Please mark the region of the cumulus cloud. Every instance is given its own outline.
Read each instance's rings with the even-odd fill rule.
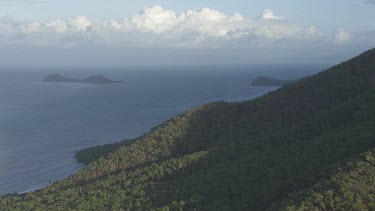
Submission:
[[[45,25],[45,26],[47,29],[50,28],[57,32],[57,33],[61,33],[67,31],[69,29],[68,22],[64,20],[52,20],[48,21]]]
[[[335,36],[335,42],[338,44],[343,44],[347,43],[350,39],[350,34],[342,29],[341,27],[336,33]]]
[[[86,17],[82,16],[78,16],[71,19],[63,20],[51,20],[46,23],[45,23],[44,27],[47,29],[48,28],[55,30],[56,33],[62,33],[68,31],[68,30],[73,31],[87,32],[92,25],[92,24]]]
[[[279,16],[275,16],[272,11],[273,10],[267,9],[266,8],[263,12],[263,13],[260,17],[260,19],[267,20],[280,20],[284,19],[283,17]]]
[[[85,17],[81,16],[65,19],[56,19],[43,22],[19,22],[0,19],[0,44],[56,46],[67,47],[90,44],[123,46],[130,47],[186,47],[190,48],[205,47],[259,47],[277,43],[304,42],[322,39],[322,35],[314,26],[301,26],[294,24],[280,16],[275,15],[271,10],[267,9],[263,11],[262,15],[255,19],[247,18],[240,14],[227,14],[207,7],[200,10],[190,10],[177,14],[173,11],[157,5],[145,7],[136,15],[119,20],[113,19],[101,21],[92,21]],[[341,29],[336,35],[336,43],[346,43],[349,39],[349,34]]]
[[[35,32],[39,32],[42,28],[41,24],[38,22],[34,22],[36,21],[29,23],[28,23],[20,26],[20,29],[21,33],[26,34],[30,34]]]
[[[176,26],[177,17],[174,11],[164,9],[158,5],[153,7],[146,7],[134,17],[125,19],[123,23],[124,27],[129,30],[138,29],[146,31],[151,31],[157,33],[162,33],[172,29],[175,24]]]
[[[91,23],[86,17],[82,16],[77,16],[79,17],[75,17],[74,19],[70,21],[71,26],[73,26],[76,30],[81,31],[87,31],[88,29],[91,25]]]

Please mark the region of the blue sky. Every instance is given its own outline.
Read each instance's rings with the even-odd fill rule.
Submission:
[[[313,1],[291,0],[231,0],[199,0],[182,1],[172,0],[63,0],[0,0],[0,49],[0,66],[9,66],[23,64],[77,65],[81,61],[88,61],[83,65],[99,65],[89,59],[98,57],[99,52],[103,52],[101,64],[121,65],[156,64],[189,64],[195,62],[204,64],[221,63],[242,63],[297,62],[312,62],[317,63],[323,59],[335,61],[339,61],[375,46],[375,0],[317,0]],[[31,58],[24,52],[34,52]],[[151,55],[144,52],[158,52]],[[118,55],[128,55],[126,59]],[[12,55],[11,59],[6,57]]]

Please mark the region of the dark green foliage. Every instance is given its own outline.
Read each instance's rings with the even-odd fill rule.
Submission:
[[[284,87],[254,100],[238,103],[217,102],[190,110],[166,122],[128,144],[121,143],[93,148],[77,154],[85,157],[85,162],[91,161],[88,166],[69,178],[41,190],[26,194],[3,197],[0,203],[0,210],[196,210],[333,210],[374,210],[375,166],[375,50],[371,50],[349,61],[333,67],[328,70]]]
[[[336,172],[326,179],[322,179],[316,184],[311,187],[293,194],[279,204],[275,204],[269,210],[307,210],[305,211],[314,210],[375,210],[375,150],[371,150],[347,161],[338,167]]]
[[[84,149],[80,151],[76,152],[75,157],[77,161],[83,164],[88,164],[96,160],[101,157],[107,156],[110,152],[123,146],[127,146],[127,145],[131,144],[132,140],[124,140],[126,141],[118,142],[113,144],[109,144],[101,146],[96,146]]]

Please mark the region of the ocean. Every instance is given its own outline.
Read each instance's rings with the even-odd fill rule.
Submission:
[[[278,66],[272,67],[240,66],[208,67],[148,67],[138,68],[132,67],[114,70],[60,69],[45,71],[0,71],[0,194],[27,192],[47,186],[50,182],[65,178],[84,167],[74,160],[74,153],[79,150],[96,145],[101,145],[134,138],[143,134],[153,127],[190,108],[214,101],[241,101],[254,98],[276,89],[278,87],[254,87],[250,85],[252,79],[258,76],[267,76],[285,79],[295,79],[308,75],[323,69],[315,66]],[[95,74],[102,74],[114,80],[121,80],[125,83],[100,85],[77,83],[48,83],[40,82],[45,75],[56,73],[71,77],[85,77]]]

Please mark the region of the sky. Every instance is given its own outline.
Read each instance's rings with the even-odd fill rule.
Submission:
[[[219,64],[278,64],[282,63],[315,64],[321,63],[332,64],[345,60],[365,50],[375,47],[375,0],[317,0],[313,1],[295,0],[234,0],[230,1],[218,0],[192,0],[188,1],[166,0],[64,0],[0,0],[0,67],[28,67],[32,68],[47,67],[119,67],[131,65],[196,65]]]

